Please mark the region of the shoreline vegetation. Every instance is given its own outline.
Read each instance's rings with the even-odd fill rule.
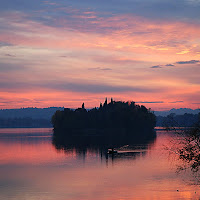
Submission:
[[[173,132],[178,138],[178,142],[177,140],[173,141],[172,139],[171,143],[171,147],[168,148],[171,154],[172,153],[173,153],[178,156],[181,161],[183,161],[179,167],[178,165],[178,172],[189,169],[194,173],[195,173],[196,179],[199,185],[200,183],[200,178],[199,174],[200,164],[200,112],[198,115],[198,120],[194,123],[192,127],[190,127],[182,129],[177,129],[177,127],[170,126],[166,128],[168,129],[166,130]]]
[[[156,117],[153,112],[149,109],[142,105],[136,105],[135,102],[131,102],[113,101],[112,98],[109,104],[106,97],[104,104],[100,104],[99,108],[94,108],[90,110],[86,110],[83,102],[81,109],[80,107],[75,110],[72,110],[68,108],[65,108],[64,111],[56,111],[52,118],[52,122],[54,130],[54,143],[65,143],[65,142],[73,144],[75,142],[86,143],[90,144],[95,143],[123,144],[132,142],[133,143],[144,142],[156,137],[156,134],[154,130],[156,123]]]

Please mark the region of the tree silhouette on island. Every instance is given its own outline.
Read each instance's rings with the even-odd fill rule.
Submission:
[[[54,129],[54,139],[61,141],[73,141],[77,139],[81,140],[80,138],[88,140],[94,139],[96,142],[100,141],[105,143],[110,142],[122,142],[126,143],[133,139],[136,143],[140,141],[143,142],[151,138],[155,137],[155,133],[154,128],[156,125],[156,116],[148,109],[144,106],[136,105],[135,102],[131,102],[113,101],[113,98],[109,104],[106,99],[103,105],[100,102],[100,107],[87,110],[86,111],[84,103],[83,103],[81,108],[77,108],[76,111],[65,107],[64,111],[56,111],[52,118],[52,122]]]

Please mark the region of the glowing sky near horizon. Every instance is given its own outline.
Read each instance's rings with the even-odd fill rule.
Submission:
[[[156,110],[162,110],[185,107],[196,109],[200,104],[200,0],[180,0],[171,2],[166,0],[104,0],[100,1],[94,0],[76,0],[72,1],[64,0],[49,1],[35,0],[8,0],[0,4],[0,109],[8,108],[57,106],[74,107],[80,106],[84,101],[87,108],[97,106],[107,97],[115,100],[134,101]]]

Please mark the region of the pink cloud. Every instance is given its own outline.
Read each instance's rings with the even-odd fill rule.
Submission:
[[[193,95],[199,91],[199,83],[191,84],[191,81],[194,75],[186,70],[182,72],[175,69],[168,69],[156,70],[148,69],[152,66],[163,66],[170,63],[175,63],[182,60],[185,61],[198,60],[199,54],[199,41],[200,29],[198,25],[174,21],[168,21],[152,20],[130,15],[106,17],[98,17],[98,13],[87,11],[80,13],[77,9],[73,10],[62,8],[67,12],[72,14],[70,19],[64,18],[58,18],[58,24],[47,25],[41,22],[29,19],[22,13],[7,13],[1,14],[1,21],[5,28],[0,30],[0,42],[9,43],[15,46],[6,48],[1,48],[1,62],[8,63],[12,62],[23,65],[15,74],[3,72],[0,73],[1,80],[8,79],[16,83],[21,79],[27,82],[39,82],[52,80],[70,80],[70,77],[83,82],[89,81],[95,83],[97,82],[105,85],[134,87],[141,86],[155,88],[159,85],[163,90],[158,93],[153,91],[151,96],[145,92],[127,92],[123,94],[123,100],[145,101],[154,102],[158,100],[165,103],[165,107],[171,107],[166,102],[173,102],[178,96],[182,97],[184,93],[188,95]],[[42,106],[63,104],[75,107],[80,103],[73,102],[71,99],[83,97],[76,91],[65,91],[62,96],[60,92],[44,87],[37,92],[35,88],[28,94],[23,90],[15,90],[20,95],[12,98],[17,100],[20,96],[24,97],[28,96],[32,99],[41,95],[43,100]],[[105,95],[110,94],[100,92],[94,95],[87,91],[84,94],[89,106],[96,106],[97,101],[92,99],[100,99]],[[58,99],[51,99],[51,94],[56,95],[60,95],[67,103]],[[185,97],[183,100],[185,105],[190,105],[193,100]],[[70,56],[61,58],[57,56],[61,52],[63,56],[65,52],[70,52]],[[23,103],[28,106],[35,105],[38,102],[31,101]],[[120,100],[121,96],[116,92],[112,92],[112,96]],[[105,70],[88,70],[88,68],[101,69],[113,69],[106,73]],[[9,97],[13,92],[7,93],[0,93],[5,97]],[[16,55],[12,60],[7,55]],[[185,77],[191,74],[189,80]],[[18,106],[23,106],[18,100]],[[10,101],[11,107],[15,104]]]

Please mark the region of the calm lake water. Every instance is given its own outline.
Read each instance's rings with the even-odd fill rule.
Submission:
[[[119,149],[119,154],[112,156],[105,156],[99,149],[88,149],[87,151],[70,147],[68,150],[58,150],[52,143],[52,129],[47,128],[43,129],[0,129],[0,199],[3,200],[126,200],[124,199],[144,200],[171,199],[169,200],[186,199],[199,199],[200,195],[199,185],[196,184],[195,176],[187,172],[176,173],[177,167],[180,163],[174,155],[170,155],[166,147],[171,145],[171,140],[177,140],[172,134],[157,130],[157,137],[150,145],[125,146]]]

